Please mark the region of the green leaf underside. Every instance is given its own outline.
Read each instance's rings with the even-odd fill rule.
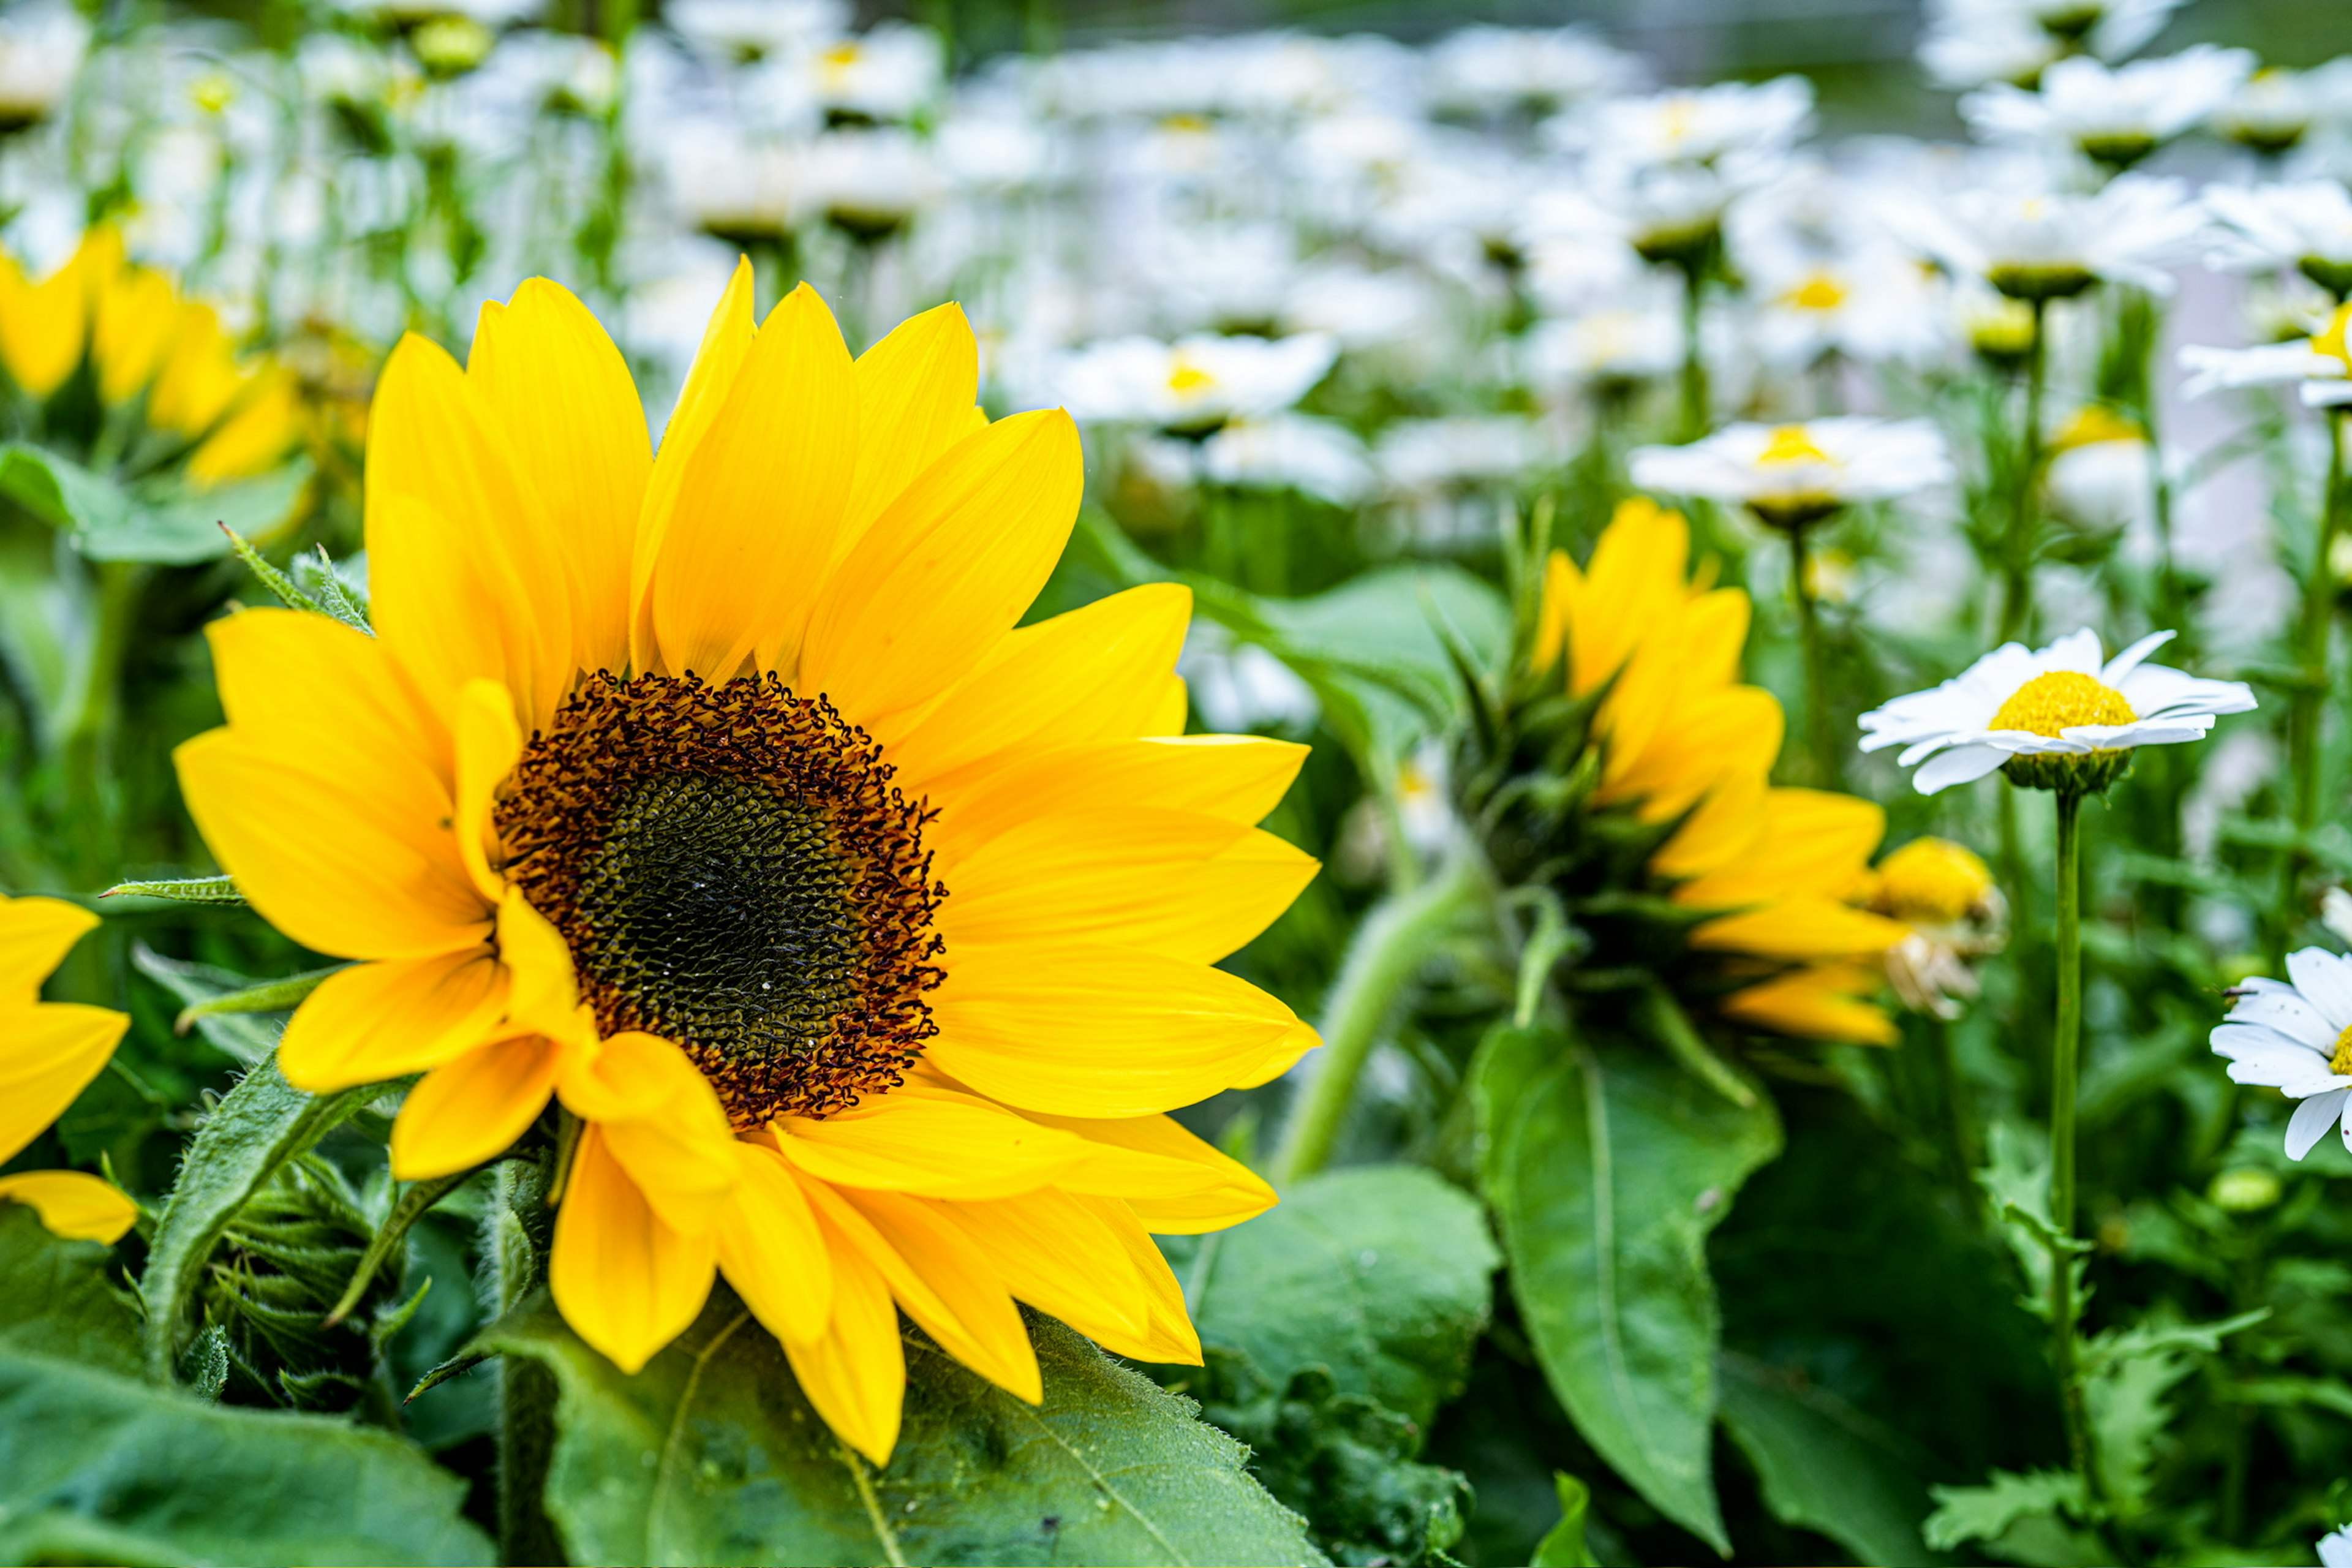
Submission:
[[[242,906],[247,901],[228,876],[122,882],[105,890],[103,897],[143,897],[179,902]]]
[[[1932,1561],[1918,1531],[1930,1505],[1924,1483],[1905,1466],[1867,1417],[1824,1391],[1803,1386],[1748,1358],[1727,1353],[1721,1362],[1720,1414],[1726,1428],[1756,1469],[1767,1505],[1780,1521],[1827,1536],[1851,1550],[1862,1562],[1916,1565]]]
[[[309,459],[299,459],[270,474],[203,489],[174,481],[129,488],[34,445],[13,443],[0,447],[0,492],[53,526],[70,531],[79,552],[90,560],[186,564],[224,557],[232,551],[222,523],[247,536],[267,532],[287,518],[312,475]]]
[[[1934,1549],[1946,1550],[1967,1542],[1997,1538],[2021,1522],[2040,1518],[2055,1519],[2063,1512],[2078,1516],[2086,1510],[2080,1479],[2068,1471],[2041,1470],[2021,1474],[1995,1469],[1982,1487],[1937,1487],[1932,1491],[1938,1507],[1923,1526],[1925,1540]]]
[[[165,957],[137,942],[131,955],[134,968],[171,994],[186,1010],[205,1007],[249,990],[253,983],[246,977],[210,966]],[[283,1031],[280,1022],[240,1012],[197,1012],[188,1020],[207,1043],[250,1068],[269,1059]]]
[[[1223,1236],[1195,1309],[1196,1325],[1204,1342],[1239,1349],[1276,1388],[1306,1366],[1326,1366],[1339,1393],[1368,1395],[1426,1429],[1439,1405],[1461,1388],[1472,1346],[1489,1316],[1492,1273],[1500,1262],[1477,1201],[1426,1170],[1402,1165],[1344,1169],[1301,1181],[1275,1209]]]
[[[904,1426],[889,1468],[873,1473],[839,1444],[799,1391],[781,1349],[722,1285],[697,1323],[632,1378],[576,1339],[542,1296],[482,1335],[481,1348],[537,1360],[554,1374],[562,1394],[545,1500],[576,1563],[870,1564],[896,1561],[922,1563],[1320,1564],[1298,1521],[1244,1475],[1240,1446],[1192,1416],[1192,1408],[1050,1320],[1031,1319],[1046,1395],[1035,1408],[990,1385],[916,1334],[906,1338],[908,1380]]]
[[[1729,1551],[1710,1472],[1720,1321],[1705,1244],[1747,1176],[1779,1153],[1781,1131],[1769,1099],[1739,1108],[1654,1049],[1570,1040],[1556,1031],[1504,1029],[1490,1033],[1475,1068],[1486,1139],[1484,1181],[1502,1229],[1515,1297],[1548,1382],[1586,1438],[1652,1505],[1722,1552]]]
[[[0,1202],[0,1561],[146,1563],[467,1563],[490,1561],[490,1542],[459,1516],[465,1485],[403,1440],[333,1420],[227,1408],[142,1382],[138,1303],[112,1283],[112,1249],[49,1236],[28,1207]]]
[[[272,1060],[249,1071],[208,1115],[189,1149],[180,1177],[161,1213],[141,1287],[149,1315],[146,1337],[149,1372],[160,1381],[170,1379],[182,1350],[187,1308],[199,1285],[205,1260],[237,1210],[277,1170],[383,1090],[377,1085],[315,1098],[289,1085]]]

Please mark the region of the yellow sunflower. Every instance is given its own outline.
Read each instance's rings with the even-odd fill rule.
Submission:
[[[1873,803],[1838,793],[1771,786],[1769,777],[1784,737],[1784,714],[1771,693],[1738,679],[1751,609],[1746,593],[1692,580],[1685,519],[1638,497],[1621,507],[1582,570],[1560,551],[1550,555],[1533,652],[1538,670],[1561,663],[1570,697],[1597,699],[1591,731],[1601,758],[1591,805],[1629,808],[1640,822],[1670,830],[1645,865],[1676,906],[1706,915],[1688,928],[1688,948],[1717,958],[1727,986],[1717,1007],[1725,1016],[1758,1027],[1805,1037],[1885,1045],[1898,1036],[1891,1019],[1868,998],[1880,984],[1879,955],[1906,934],[1904,926],[1854,906],[1869,889],[1868,860],[1884,834],[1884,813]]]
[[[904,1384],[897,1308],[971,1368],[1029,1401],[1042,1391],[1016,1298],[1136,1358],[1197,1360],[1181,1294],[1149,1237],[1232,1226],[1275,1201],[1267,1185],[1167,1119],[1169,1110],[1279,1074],[1316,1039],[1281,1003],[1213,965],[1285,910],[1316,865],[1254,826],[1286,791],[1304,752],[1271,740],[1183,735],[1185,690],[1171,670],[1191,608],[1181,589],[1149,586],[1015,630],[1061,552],[1081,494],[1079,443],[1058,409],[989,421],[976,405],[976,342],[953,305],[911,319],[854,361],[823,300],[803,286],[754,329],[750,268],[741,267],[713,317],[657,456],[622,357],[584,307],[544,280],[484,310],[467,364],[411,336],[386,364],[369,423],[365,526],[376,637],[312,614],[252,610],[212,630],[226,724],[177,754],[189,806],[219,859],[263,914],[307,946],[364,962],[329,979],[292,1017],[279,1056],[289,1079],[317,1090],[419,1073],[392,1135],[394,1170],[406,1179],[461,1171],[499,1154],[555,1100],[572,1130],[549,1274],[555,1303],[586,1342],[633,1371],[693,1321],[719,1271],[782,1343],[811,1400],[845,1440],[879,1463],[895,1444]]]
[[[91,1005],[40,1002],[39,987],[80,937],[98,924],[97,917],[72,904],[43,897],[0,898],[0,1165],[14,1158],[58,1117],[107,1065],[129,1023],[126,1015]],[[0,1199],[33,1206],[47,1227],[59,1236],[112,1243],[131,1226],[138,1211],[130,1198],[108,1183],[81,1172],[34,1171],[0,1176]]]

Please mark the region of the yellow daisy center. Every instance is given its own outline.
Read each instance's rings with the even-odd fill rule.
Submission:
[[[1837,310],[1850,298],[1849,290],[1835,279],[1825,273],[1817,273],[1783,296],[1784,302],[1796,309],[1824,313]]]
[[[2121,694],[2093,677],[2077,671],[2061,670],[2040,675],[2019,689],[1995,713],[1989,729],[2020,731],[2056,739],[2068,728],[2090,725],[2118,725],[2132,722],[2137,716]]]
[[[922,804],[904,799],[875,744],[823,700],[797,697],[771,674],[709,686],[695,677],[593,677],[527,749],[495,816],[512,880],[564,936],[602,1034],[643,1030],[675,1041],[710,1081],[738,1127],[761,1126],[776,1115],[824,1116],[896,1086],[935,1030],[924,994],[942,981],[933,916],[947,889],[929,880]]]
[[[2105,442],[2141,440],[2143,435],[2138,426],[2105,404],[2090,404],[2078,410],[2060,433],[2055,443],[2060,447],[2068,448]]]
[[[2331,357],[2346,363],[2348,369],[2352,369],[2352,347],[2347,347],[2347,332],[2352,331],[2352,302],[2337,307],[2320,333],[2310,340],[2313,353]]]
[[[1832,463],[1833,459],[1812,439],[1805,425],[1789,425],[1776,427],[1771,433],[1765,447],[1755,460],[1760,466],[1781,466],[1803,463]]]
[[[1191,359],[1180,356],[1172,363],[1167,381],[1168,389],[1172,393],[1182,394],[1192,393],[1215,384],[1217,377]]]
[[[1932,927],[1958,925],[1978,910],[1993,888],[1992,878],[1983,860],[1965,847],[1943,838],[1925,837],[1913,840],[1889,855],[1880,867],[1872,905],[1881,912],[1911,925]]]
[[[2329,1063],[2331,1072],[2339,1075],[2352,1075],[2352,1026],[2347,1026],[2337,1037]]]

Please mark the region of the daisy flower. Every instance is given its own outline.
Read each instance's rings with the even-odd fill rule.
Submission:
[[[1787,425],[1734,424],[1686,447],[1641,447],[1631,455],[1631,476],[1639,489],[1743,503],[1767,523],[1784,530],[1805,527],[1855,501],[1893,498],[1951,481],[1956,474],[1940,433],[1927,420],[1886,420],[1859,416],[1840,416]]]
[[[2347,331],[2352,331],[2352,303],[2336,307],[2321,331],[2308,339],[2236,349],[2186,344],[2179,352],[2179,365],[2189,374],[2182,387],[2187,395],[2200,395],[2217,389],[2265,384],[2299,384],[2300,398],[2307,406],[2328,407],[2352,405],[2352,345],[2347,345]]]
[[[23,130],[47,120],[63,99],[85,57],[90,38],[90,26],[70,5],[56,3],[15,8],[0,23],[0,135]]]
[[[2005,943],[2006,904],[1985,862],[1968,847],[1943,838],[1925,837],[1912,840],[1887,856],[1871,874],[1867,908],[1907,926],[1909,933],[1885,955],[1889,983],[1907,1007],[1948,1020],[1959,1016],[1963,1002],[1978,994],[1979,983],[1966,959],[1997,951]]]
[[[99,923],[96,915],[52,898],[0,896],[0,1165],[12,1159],[61,1115],[110,1059],[130,1019],[121,1013],[87,1005],[40,1002],[40,985],[79,940]],[[137,1215],[136,1204],[111,1184],[88,1173],[66,1171],[33,1171],[0,1175],[0,1199],[33,1206],[47,1227],[58,1236],[111,1243],[130,1228]]]
[[[2352,193],[2334,179],[2249,186],[2210,185],[2201,195],[2209,218],[2207,266],[2235,272],[2294,268],[2340,300],[2352,293]]]
[[[2288,982],[2252,976],[2236,988],[2234,1006],[2210,1037],[2214,1052],[2231,1060],[2228,1076],[2235,1083],[2275,1088],[2298,1103],[2285,1131],[2284,1150],[2291,1158],[2301,1161],[2332,1125],[2339,1129],[2348,1149],[2352,1149],[2352,960],[2313,946],[2287,955]]]
[[[2177,633],[2150,633],[2103,664],[2098,634],[2085,627],[2037,651],[2011,642],[1983,657],[1961,675],[1930,689],[1902,696],[1861,717],[1864,752],[1901,745],[1900,766],[1918,766],[1914,784],[1925,795],[2006,768],[2012,782],[2029,788],[2100,791],[2120,774],[2137,746],[2199,741],[2210,731],[2217,715],[2250,711],[2257,706],[2251,689],[2242,682],[2205,679],[2145,661]]]
[[[2174,289],[2167,267],[2189,256],[2203,218],[2179,182],[2126,174],[2088,195],[2005,182],[1971,190],[1891,203],[1884,215],[1890,227],[1932,259],[1965,278],[1980,279],[2003,294],[2026,300],[2044,300],[2077,295],[2103,280],[2126,283],[2165,295]]]
[[[2250,51],[2198,45],[2168,58],[2137,61],[2114,68],[2084,56],[2060,59],[2042,73],[2038,92],[1999,82],[1965,97],[1958,107],[1972,131],[1987,140],[2025,142],[2066,146],[2111,169],[2127,168],[2222,108],[2252,73],[2256,60]]]
[[[1196,333],[1171,343],[1139,336],[1103,341],[1066,356],[1055,377],[1064,404],[1078,420],[1152,425],[1176,435],[1205,437],[1236,417],[1264,416],[1289,408],[1327,374],[1338,354],[1337,340],[1321,333],[1303,333],[1281,339]]]
[[[1297,745],[1185,735],[1185,689],[1171,672],[1190,610],[1181,588],[1150,585],[1014,630],[1060,555],[1082,493],[1077,430],[1060,409],[990,419],[976,405],[978,345],[956,306],[914,317],[853,361],[827,307],[803,285],[755,326],[748,264],[720,300],[657,454],[622,355],[577,299],[541,279],[484,309],[467,365],[414,335],[386,363],[369,419],[364,521],[376,636],[317,614],[252,609],[209,628],[227,723],[179,748],[183,791],[207,843],[259,912],[308,948],[351,959],[293,1014],[278,1058],[293,1083],[318,1091],[420,1074],[392,1129],[391,1166],[403,1181],[457,1173],[496,1158],[560,1104],[571,1136],[547,1273],[553,1303],[583,1341],[631,1373],[691,1324],[723,1272],[836,1434],[879,1464],[896,1445],[904,1386],[899,1308],[968,1367],[1034,1404],[1041,1377],[1016,1298],[1137,1360],[1197,1360],[1197,1339],[1150,1233],[1222,1229],[1269,1206],[1272,1190],[1163,1113],[1287,1069],[1316,1038],[1280,1002],[1213,965],[1289,905],[1315,863],[1256,828],[1304,760]]]
[[[2321,1539],[2315,1546],[2323,1568],[2352,1568],[2352,1525],[2347,1525]]]

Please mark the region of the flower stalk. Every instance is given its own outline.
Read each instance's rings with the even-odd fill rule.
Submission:
[[[2343,522],[2345,482],[2344,414],[2332,408],[2324,416],[2328,456],[2313,556],[2305,576],[2296,644],[2296,675],[2288,714],[2287,732],[2295,839],[2282,857],[2278,924],[2273,942],[2273,960],[2282,962],[2288,945],[2309,856],[2304,842],[2317,824],[2322,789],[2322,711],[2328,686],[2330,645],[2336,590],[2331,556]]]
[[[2038,544],[2039,482],[2043,453],[2043,410],[2047,369],[2047,299],[2037,295],[2029,300],[2032,328],[2026,356],[2024,406],[2020,435],[2010,531],[2003,552],[2000,641],[2020,640],[2029,631],[2032,616],[2032,564]]]
[[[1790,552],[1790,592],[1798,620],[1802,654],[1807,733],[1813,781],[1817,787],[1832,790],[1841,786],[1843,752],[1832,726],[1827,670],[1827,652],[1811,579],[1809,527],[1798,526],[1786,529]]]

